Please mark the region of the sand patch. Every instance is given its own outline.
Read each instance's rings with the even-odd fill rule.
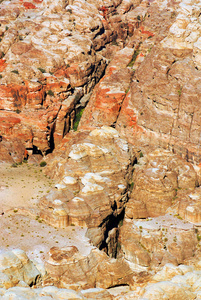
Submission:
[[[90,251],[93,247],[90,245],[88,240],[85,236],[86,228],[82,228],[77,226],[72,226],[62,229],[52,227],[39,218],[39,212],[37,204],[41,196],[45,194],[54,186],[55,182],[43,175],[42,168],[32,165],[25,164],[19,165],[15,168],[12,167],[8,164],[0,164],[0,228],[1,232],[0,241],[0,251],[19,248],[27,252],[30,258],[37,260],[40,262],[45,260],[48,251],[52,246],[64,247],[72,245],[76,246],[83,255],[88,255]]]

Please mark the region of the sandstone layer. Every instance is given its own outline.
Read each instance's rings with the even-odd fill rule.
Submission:
[[[46,173],[58,181],[54,189],[40,200],[40,216],[54,226],[63,227],[71,225],[87,226],[89,229],[89,237],[95,245],[104,247],[103,242],[107,237],[109,230],[117,226],[121,216],[123,215],[125,204],[128,200],[129,188],[133,167],[133,160],[132,153],[126,141],[121,138],[116,130],[107,126],[88,132],[79,132],[73,133],[64,139],[61,145],[47,159],[48,166],[44,169]]]
[[[200,299],[200,257],[201,224],[200,117],[199,101],[200,95],[200,29],[200,2],[192,0],[170,1],[110,0],[104,1],[60,0],[56,2],[49,0],[34,0],[29,2],[15,1],[2,1],[0,13],[0,76],[0,160],[12,163],[26,159],[30,162],[40,162],[42,156],[46,155],[44,173],[56,182],[54,187],[41,198],[35,211],[28,210],[32,216],[39,211],[40,220],[54,226],[56,230],[77,226],[87,227],[87,236],[95,247],[83,255],[74,244],[51,248],[44,268],[31,262],[22,250],[15,250],[1,255],[1,299],[19,298],[24,299],[119,299]],[[29,289],[34,284],[39,289]]]
[[[65,1],[61,0],[56,3],[52,1],[34,1],[26,2],[22,1],[2,2],[0,17],[1,27],[0,36],[1,40],[0,45],[0,68],[1,76],[0,95],[1,99],[0,112],[1,160],[14,161],[20,162],[27,155],[25,149],[31,154],[40,153],[44,154],[52,151],[74,125],[75,117],[86,104],[89,97],[87,96],[102,76],[112,52],[122,48],[124,42],[133,32],[138,16],[133,17],[131,23],[127,17],[128,12],[135,8],[141,1],[136,1],[135,7],[131,1],[84,1],[80,0],[72,1]],[[18,147],[13,147],[13,141],[18,138]]]

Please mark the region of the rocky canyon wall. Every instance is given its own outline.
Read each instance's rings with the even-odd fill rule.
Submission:
[[[35,154],[47,164],[44,170],[45,175],[57,182],[37,203],[38,218],[58,229],[70,226],[87,227],[87,236],[94,247],[89,255],[83,256],[75,246],[51,248],[45,263],[45,274],[42,285],[55,285],[54,293],[50,287],[33,292],[26,286],[27,295],[59,293],[58,288],[65,288],[65,293],[77,299],[199,299],[201,220],[200,122],[201,65],[200,61],[201,3],[195,0],[166,1],[160,0],[109,0],[105,1],[79,0],[35,0],[29,1],[1,1],[0,18],[0,161],[20,162],[25,158],[31,163]],[[134,292],[127,292],[124,298],[116,297],[103,289],[125,285]],[[1,275],[6,284],[2,283],[2,289],[22,283],[21,274],[14,282],[7,276]],[[35,284],[43,275],[36,271],[36,276],[28,284]],[[16,260],[15,256],[11,253],[6,255]],[[69,287],[79,292],[66,291]],[[21,293],[16,288],[13,293]],[[5,294],[10,292],[0,291]]]
[[[46,154],[52,151],[73,126],[76,114],[85,107],[93,88],[103,75],[112,53],[121,47],[126,40],[133,32],[137,19],[127,20],[127,12],[134,8],[132,1],[122,1],[90,1],[43,1],[26,2],[22,1],[2,2],[0,16],[1,29],[0,34],[0,51],[1,55],[0,66],[1,83],[0,90],[0,117],[1,153],[3,153],[3,160],[19,161],[23,159],[23,151],[28,150],[29,154],[36,153]],[[18,144],[12,143],[18,138]],[[137,0],[136,5],[141,2]]]

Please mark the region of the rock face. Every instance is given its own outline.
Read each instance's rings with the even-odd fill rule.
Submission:
[[[102,128],[94,130],[90,132],[78,132],[68,136],[53,154],[49,155],[48,164],[45,171],[47,175],[59,180],[54,189],[40,200],[41,217],[54,226],[63,227],[73,224],[83,226],[90,228],[90,237],[96,245],[100,245],[104,238],[104,234],[110,229],[118,225],[118,218],[123,212],[125,204],[128,198],[129,184],[132,173],[132,160],[131,151],[126,141],[121,138],[116,130],[110,127],[104,126]]]
[[[113,58],[108,67],[105,75],[94,89],[88,105],[83,114],[81,121],[79,125],[79,129],[82,130],[99,127],[103,125],[111,126],[115,124],[117,120],[121,106],[126,95],[129,89],[130,82],[134,72],[130,70],[127,66],[132,59],[134,49],[126,47],[118,52]]]
[[[3,288],[8,288],[14,286],[18,284],[22,284],[22,282],[26,285],[32,285],[36,283],[40,278],[41,274],[34,265],[29,259],[24,251],[16,249],[5,253],[2,252],[0,255],[0,287]]]
[[[195,224],[199,225],[201,221],[201,191],[200,186],[190,193],[183,195],[180,196],[177,203],[177,212],[180,216],[186,220]]]
[[[163,267],[163,269],[156,274],[153,278],[156,283],[149,284],[146,288],[141,299],[153,299],[157,298],[166,299],[200,299],[200,270],[195,271],[193,267],[182,265],[176,267],[170,264],[168,264]]]
[[[124,134],[130,142],[134,144],[136,148],[146,151],[157,147],[168,148],[183,157],[188,161],[200,163],[200,136],[199,129],[200,115],[199,104],[201,91],[198,78],[200,78],[200,64],[199,60],[200,54],[199,46],[200,26],[200,20],[198,11],[200,10],[200,3],[193,1],[181,1],[178,11],[178,15],[175,21],[170,28],[166,27],[166,21],[162,22],[167,29],[166,34],[163,29],[160,34],[154,37],[156,46],[150,45],[146,55],[136,71],[131,85],[129,97],[124,101],[117,123],[116,128]],[[143,56],[145,52],[143,48],[147,46],[144,42],[139,49]],[[149,25],[150,19],[147,19],[143,25]],[[174,11],[171,16],[174,17]]]
[[[176,264],[180,264],[194,256],[199,238],[198,230],[193,225],[188,223],[181,218],[195,223],[199,221],[200,202],[196,200],[199,199],[200,188],[196,188],[198,182],[196,173],[192,165],[170,151],[158,149],[139,159],[134,171],[131,185],[133,189],[128,202],[126,203],[125,218],[123,225],[120,229],[119,242],[121,245],[121,251],[126,259],[132,262],[146,267],[153,266],[163,265],[168,262]],[[164,215],[169,212],[170,214]],[[152,217],[152,219],[147,218]]]
[[[87,1],[78,0],[70,1],[41,1],[25,2],[16,0],[9,3],[5,1],[1,2],[0,59],[1,84],[0,89],[1,102],[0,107],[0,135],[9,142],[17,137],[22,146],[34,154],[39,153],[45,154],[53,150],[73,125],[75,116],[83,105],[82,97],[90,92],[102,76],[112,52],[121,49],[126,38],[133,33],[134,27],[137,22],[137,16],[133,17],[130,25],[127,16],[128,12],[134,8],[132,1]],[[12,149],[3,146],[5,150],[5,161]],[[117,102],[117,108],[121,104],[122,94]],[[23,155],[19,153],[17,160],[23,159]],[[120,94],[126,92],[119,88]],[[137,0],[136,5],[141,3]],[[129,77],[128,71],[125,75]],[[13,155],[12,160],[16,161]]]
[[[90,289],[86,290],[83,290],[79,292],[75,292],[74,290],[68,289],[59,289],[55,287],[51,286],[47,286],[45,287],[36,289],[32,289],[28,287],[14,287],[7,290],[3,289],[0,290],[0,294],[2,299],[7,300],[12,298],[13,299],[30,299],[34,300],[43,299],[45,300],[50,299],[60,300],[67,299],[82,300],[87,299],[91,300],[92,299],[101,299],[110,300],[114,299],[112,295],[107,291],[103,289],[99,288]]]
[[[170,151],[158,149],[139,160],[140,165],[135,165],[135,169],[133,177],[133,189],[126,210],[126,215],[130,218],[142,218],[159,216],[166,213],[167,209],[174,204],[177,197],[177,193],[182,189],[194,190],[198,183],[196,173],[192,165],[180,157],[171,153]]]
[[[183,263],[194,256],[196,251],[196,246],[198,243],[196,230],[192,224],[189,224],[184,221],[172,216],[169,215],[156,218],[143,220],[133,220],[125,219],[120,231],[119,243],[121,244],[121,250],[125,258],[133,263],[146,267],[150,266],[152,267],[156,267],[170,262],[176,265]]]
[[[39,162],[43,154],[47,154],[45,174],[57,181],[55,187],[39,200],[40,217],[55,227],[78,226],[88,226],[87,235],[95,247],[88,256],[82,256],[75,247],[51,248],[46,265],[47,274],[42,284],[58,286],[31,290],[28,286],[36,283],[41,274],[22,251],[14,250],[0,257],[0,294],[3,299],[19,298],[26,299],[52,298],[59,299],[186,299],[200,299],[200,270],[182,264],[200,260],[201,189],[201,167],[190,164],[200,162],[200,92],[201,63],[200,38],[201,25],[199,1],[189,0],[174,1],[108,0],[104,1],[80,0],[35,0],[27,2],[14,0],[10,3],[2,0],[0,14],[0,161],[19,162],[31,155],[30,162]],[[125,298],[112,296],[106,289],[125,284],[136,291],[128,292]],[[151,277],[152,282],[145,287],[145,282]],[[144,271],[135,274],[134,267]]]
[[[96,249],[92,250],[89,256],[85,257],[81,256],[76,247],[69,247],[65,249],[60,249],[55,247],[55,248],[50,249],[50,254],[49,259],[46,264],[47,274],[53,279],[55,284],[63,288],[66,287],[73,287],[74,289],[89,288],[97,287],[98,288],[103,288],[105,289],[114,286],[126,284],[133,284],[133,276],[134,274],[127,263],[122,259],[112,259],[108,257],[105,253],[101,251]]]

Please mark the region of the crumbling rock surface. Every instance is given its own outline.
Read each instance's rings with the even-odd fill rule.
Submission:
[[[200,162],[200,50],[200,2],[191,0],[171,1],[110,0],[104,1],[60,0],[56,2],[49,0],[1,2],[0,19],[0,57],[1,84],[0,89],[0,161],[19,162],[33,153],[32,161],[40,161],[42,155],[54,152],[47,156],[45,173],[58,181],[53,190],[39,200],[40,216],[47,222],[58,227],[77,225],[89,227],[87,234],[93,244],[103,250],[94,249],[87,257],[81,256],[75,247],[59,249],[52,248],[46,266],[48,274],[43,283],[47,285],[53,284],[66,289],[60,290],[54,286],[31,291],[26,285],[35,283],[37,275],[24,283],[26,275],[19,275],[20,279],[9,278],[9,267],[2,274],[2,287],[10,287],[19,283],[19,287],[13,287],[7,291],[3,288],[0,293],[5,298],[26,296],[33,299],[40,297],[87,299],[124,299],[120,296],[114,297],[108,291],[88,288],[108,288],[120,285],[130,285],[136,291],[128,292],[125,299],[199,299],[200,295],[200,271],[180,264],[199,261],[200,221],[201,217],[200,166],[192,166],[190,162]],[[138,277],[129,266],[151,271],[147,278],[158,268],[159,272],[152,277],[152,284],[145,287],[146,270]],[[73,131],[76,115],[81,112],[88,102],[77,131]],[[83,288],[87,291],[74,292],[68,288],[79,290]],[[40,158],[35,160],[35,154]]]
[[[186,194],[188,190],[193,191],[198,184],[197,175],[192,165],[177,155],[174,154],[166,150],[158,149],[139,159],[139,165],[135,165],[135,170],[133,174],[133,188],[126,210],[126,215],[130,218],[143,218],[159,216],[165,214],[168,208],[173,205],[177,198],[177,193],[184,188]]]
[[[17,285],[18,284],[19,286],[25,284],[26,286],[36,284],[36,282],[40,280],[41,275],[40,271],[34,266],[33,262],[31,262],[24,251],[17,249],[14,250],[6,252],[2,252],[0,255],[0,287],[8,289],[9,288]]]
[[[102,251],[96,249],[92,250],[89,256],[84,257],[80,255],[76,247],[71,248],[71,247],[60,249],[55,247],[50,249],[49,258],[46,263],[46,267],[47,273],[54,281],[54,283],[60,287],[74,287],[74,289],[89,288],[97,287],[98,288],[104,288],[104,289],[115,286],[124,284],[131,285],[133,284],[133,277],[134,273],[130,268],[127,262],[123,259],[114,259],[110,258]]]
[[[142,297],[139,298],[139,300],[148,299],[187,299],[200,299],[200,268],[197,269],[191,266],[181,265],[177,267],[171,264],[167,264],[158,272],[157,272],[153,278],[154,283],[150,284],[145,287],[144,293],[142,293]]]
[[[197,189],[196,187],[193,191],[186,193],[188,192],[179,192],[176,199],[175,208],[175,212],[187,221],[192,223],[199,226],[201,221],[201,190],[199,186]]]
[[[85,130],[98,127],[105,125],[111,126],[115,124],[117,120],[122,104],[129,89],[130,83],[133,75],[133,71],[128,68],[127,66],[132,59],[134,49],[126,47],[125,48],[117,52],[108,66],[105,75],[96,86],[93,92],[89,102],[84,112],[78,128],[80,130]]]
[[[162,266],[167,263],[171,263],[175,265],[181,264],[195,256],[196,251],[196,247],[198,243],[197,236],[197,232],[192,224],[187,223],[176,216],[167,215],[156,218],[143,220],[135,220],[125,219],[123,225],[120,229],[119,243],[121,244],[121,250],[126,260],[141,266],[147,267],[151,266],[152,268]]]
[[[90,92],[103,75],[112,49],[116,51],[122,48],[123,42],[133,33],[134,27],[137,22],[137,16],[132,19],[132,26],[128,25],[129,21],[126,17],[129,11],[135,8],[142,1],[137,1],[134,6],[132,1],[84,1],[80,0],[68,1],[31,1],[27,2],[15,0],[11,2],[2,1],[0,15],[1,28],[0,33],[0,71],[1,75],[0,96],[0,135],[10,143],[17,137],[22,146],[34,154],[38,152],[44,154],[53,150],[73,125],[75,117],[80,108],[80,99]],[[5,161],[10,152],[10,148],[5,148]],[[23,155],[19,154],[17,160],[23,159]],[[129,78],[128,72],[124,74]],[[16,157],[12,156],[13,161]],[[111,45],[114,41],[115,45]]]
[[[129,183],[131,179],[134,159],[130,148],[126,141],[122,139],[114,128],[106,126],[89,132],[79,132],[73,133],[64,139],[62,143],[47,159],[48,164],[44,173],[58,181],[54,189],[40,200],[40,214],[43,219],[54,226],[63,227],[73,224],[75,225],[86,226],[91,230],[89,235],[94,244],[100,246],[104,238],[104,234],[111,228],[118,226],[119,216],[123,213],[125,205],[128,199],[129,187]]]
[[[145,151],[149,151],[158,147],[167,148],[180,155],[188,161],[200,163],[200,103],[200,88],[199,79],[201,75],[199,63],[200,52],[199,48],[200,24],[200,15],[199,17],[200,6],[199,2],[183,0],[179,5],[176,11],[169,11],[169,23],[170,27],[166,27],[167,23],[167,17],[163,14],[166,31],[163,30],[161,35],[157,33],[153,38],[156,43],[149,44],[143,43],[140,47],[139,53],[143,58],[136,71],[130,89],[130,94],[124,102],[117,122],[116,127],[136,148]],[[150,19],[147,19],[144,24],[150,24]],[[173,22],[174,16],[178,13],[175,22]],[[153,5],[150,11],[150,16],[153,11]]]

